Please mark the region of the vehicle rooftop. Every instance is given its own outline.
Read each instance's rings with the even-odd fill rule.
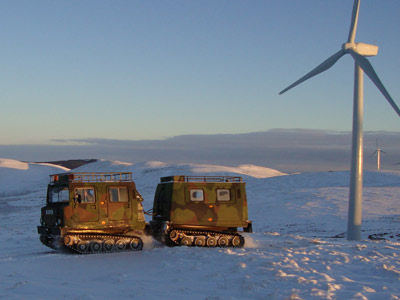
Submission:
[[[56,174],[50,175],[50,183],[67,182],[132,182],[132,172],[70,172],[66,173]]]
[[[243,181],[242,177],[234,176],[191,176],[179,175],[177,176],[172,176],[162,177],[160,180],[161,183],[176,182],[200,182],[209,183],[222,182],[239,183],[243,182]]]

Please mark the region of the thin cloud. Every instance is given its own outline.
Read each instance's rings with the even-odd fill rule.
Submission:
[[[350,165],[351,133],[320,130],[288,129],[275,129],[270,131],[238,134],[188,135],[177,136],[161,140],[124,140],[95,138],[81,139],[53,140],[58,145],[18,145],[0,146],[0,157],[11,158],[28,161],[42,161],[72,159],[102,158],[116,160],[121,160],[136,163],[151,160],[175,163],[195,163],[218,164],[232,166],[243,164],[253,164],[276,169],[285,172],[325,171],[348,170]],[[376,159],[371,155],[376,149],[376,139],[381,149],[390,154],[382,157],[382,169],[399,169],[394,164],[400,162],[400,132],[364,132],[364,160],[366,169],[375,169]]]

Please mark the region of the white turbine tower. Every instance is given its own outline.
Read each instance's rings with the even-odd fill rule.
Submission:
[[[371,154],[373,155],[377,154],[377,170],[380,171],[381,161],[381,153],[385,153],[388,154],[380,148],[378,142],[378,140],[376,140],[376,148],[377,150]]]
[[[380,91],[399,116],[400,116],[400,110],[378,77],[369,61],[364,57],[369,56],[376,56],[378,52],[378,46],[361,43],[355,43],[355,39],[359,12],[360,0],[354,0],[350,29],[347,42],[342,45],[342,49],[327,59],[318,66],[294,83],[279,93],[281,94],[310,78],[329,69],[345,54],[350,54],[355,61],[354,97],[353,110],[352,149],[349,201],[347,236],[347,240],[361,240],[361,222],[362,200],[363,150],[363,70]]]

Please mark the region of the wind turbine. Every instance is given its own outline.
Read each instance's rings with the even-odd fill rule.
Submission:
[[[327,70],[335,64],[340,58],[346,54],[350,54],[355,61],[354,91],[353,112],[352,143],[352,152],[350,181],[349,204],[347,234],[347,240],[361,240],[362,187],[363,167],[363,73],[364,71],[380,91],[395,111],[400,117],[400,110],[378,77],[369,61],[364,57],[371,56],[376,56],[378,52],[378,46],[362,43],[355,43],[355,39],[360,5],[360,0],[354,0],[350,29],[347,42],[342,45],[343,48],[327,59],[311,71],[288,87],[281,91],[279,94],[283,93],[312,77],[317,75]]]
[[[377,155],[377,168],[378,172],[380,170],[381,160],[381,153],[383,153],[388,154],[380,148],[378,144],[378,140],[376,140],[376,148],[377,150],[371,154],[371,156],[375,154]]]

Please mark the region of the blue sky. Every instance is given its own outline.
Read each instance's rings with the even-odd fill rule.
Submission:
[[[352,5],[352,0],[325,1],[321,0],[230,1],[12,1],[2,0],[0,6],[0,144],[47,144],[53,139],[157,139],[186,134],[238,133],[263,131],[275,128],[299,128],[351,131],[353,80],[353,60],[348,56],[343,57],[332,69],[278,97],[278,92],[302,76],[338,50],[347,39]],[[394,100],[400,105],[400,0],[381,1],[362,0],[356,41],[376,44],[380,47],[378,56],[369,59]],[[369,80],[365,77],[365,108],[364,129],[371,131],[399,131],[400,119]]]

